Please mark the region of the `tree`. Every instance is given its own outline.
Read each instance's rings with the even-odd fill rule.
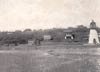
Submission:
[[[32,32],[32,30],[30,29],[26,29],[22,32]]]

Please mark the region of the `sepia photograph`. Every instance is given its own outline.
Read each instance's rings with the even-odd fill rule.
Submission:
[[[0,0],[0,72],[100,72],[100,0]]]

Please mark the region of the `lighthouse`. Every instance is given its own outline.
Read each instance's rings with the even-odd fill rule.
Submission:
[[[98,34],[96,28],[96,21],[95,23],[93,19],[92,22],[90,24],[90,28],[89,39],[88,43],[91,44],[99,44],[100,42],[99,41]]]

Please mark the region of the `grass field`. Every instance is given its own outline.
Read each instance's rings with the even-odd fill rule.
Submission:
[[[5,46],[1,46],[1,49],[4,48],[4,50],[1,50],[0,53],[0,72],[100,72],[100,49],[96,47],[97,48],[88,48],[82,47],[79,45],[75,46],[77,45],[73,45],[69,46],[71,45],[60,44],[56,45],[58,44],[48,45],[50,44],[44,44],[46,45],[39,46],[37,47],[33,45],[21,45],[14,47],[16,46],[11,46],[7,47]]]

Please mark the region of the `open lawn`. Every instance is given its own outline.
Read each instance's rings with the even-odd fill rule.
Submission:
[[[1,49],[4,48],[4,50],[1,50],[0,53],[0,72],[100,72],[100,51],[99,47],[93,48],[84,48],[86,47],[79,48],[82,46],[78,45],[77,46],[75,45],[71,45],[69,46],[61,44],[57,45],[58,44],[50,45],[46,45],[48,44],[40,46],[37,47],[33,45],[21,45],[14,47],[16,46],[11,46],[7,47],[5,46],[1,46]]]

